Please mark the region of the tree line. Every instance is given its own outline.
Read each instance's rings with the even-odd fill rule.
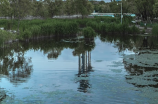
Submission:
[[[94,9],[96,12],[105,13],[120,13],[121,11],[121,4],[120,4],[122,1],[122,12],[125,13],[131,13],[135,14],[139,17],[140,17],[145,21],[149,19],[152,20],[156,17],[158,16],[158,0],[124,0],[117,2],[117,0],[111,0],[111,2],[107,3],[106,3],[103,1],[102,1],[98,3],[95,3],[97,2],[93,0],[92,3],[94,5]]]
[[[123,13],[133,13],[140,17],[142,17],[143,20],[147,20],[149,17],[152,21],[152,19],[158,16],[158,0],[123,0],[118,2],[115,0],[111,0],[111,2],[107,3],[103,2],[105,1],[100,1],[90,0],[92,1],[86,0],[41,0],[40,1],[34,0],[0,0],[0,16],[3,17],[13,17],[19,19],[27,16],[31,16],[45,18],[51,18],[55,16],[56,15],[68,15],[81,14],[82,16],[83,17],[90,14],[91,13],[95,10],[95,12],[104,13],[120,13],[121,11],[121,4],[120,4],[122,1],[122,7]]]
[[[13,17],[19,19],[28,16],[32,16],[44,18],[51,18],[55,16],[56,15],[64,15],[81,14],[83,18],[84,16],[89,14],[93,11],[93,7],[92,3],[86,0],[65,0],[67,1],[59,0],[39,0],[41,1],[33,0],[1,0],[0,3],[0,16],[7,17]]]

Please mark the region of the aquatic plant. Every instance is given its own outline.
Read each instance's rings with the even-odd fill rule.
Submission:
[[[64,22],[51,20],[47,20],[43,23],[44,22],[41,22],[42,20],[39,22],[42,24],[39,24],[34,21],[32,22],[35,22],[35,24],[29,23],[25,23],[25,26],[23,23],[23,28],[21,28],[22,36],[23,38],[27,36],[23,35],[29,32],[27,31],[30,30],[29,34],[29,38],[34,37],[34,38],[36,37],[45,36],[49,37],[47,36],[54,36],[59,37],[68,36],[72,35],[71,36],[76,34],[78,30],[78,24],[76,22],[72,22],[68,21]],[[29,28],[29,24],[32,24],[31,28],[30,26]],[[39,25],[36,25],[37,24]]]

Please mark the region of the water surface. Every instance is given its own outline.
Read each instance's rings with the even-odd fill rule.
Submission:
[[[158,77],[156,73],[157,73],[157,68],[151,68],[131,65],[130,63],[124,62],[124,57],[130,55],[135,55],[135,49],[137,49],[141,46],[142,42],[142,38],[138,38],[118,39],[119,38],[101,37],[102,38],[97,37],[94,42],[86,42],[83,40],[78,41],[74,40],[60,40],[60,42],[56,41],[52,39],[46,41],[42,40],[37,42],[36,41],[27,43],[15,43],[13,48],[8,48],[4,50],[1,50],[1,65],[0,84],[0,88],[5,92],[7,96],[0,102],[3,104],[98,104],[154,104],[158,103],[157,94],[158,94],[157,81]]]

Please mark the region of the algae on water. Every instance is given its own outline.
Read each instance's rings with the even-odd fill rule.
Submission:
[[[137,65],[135,66],[146,67],[151,67],[158,68],[158,61],[157,63],[158,55],[158,51],[154,50],[155,51],[147,50],[142,50],[144,51],[139,51],[139,54],[135,54],[129,55],[124,56],[124,57],[123,61],[127,64],[131,64],[132,66]]]

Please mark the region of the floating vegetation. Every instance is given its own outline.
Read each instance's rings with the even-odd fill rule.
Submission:
[[[102,62],[104,60],[96,60],[96,62]]]
[[[130,64],[132,64],[134,67],[134,65],[144,67],[154,67],[158,68],[158,61],[157,63],[158,56],[158,52],[157,51],[145,50],[147,51],[143,50],[145,51],[139,51],[139,54],[133,54],[124,56],[124,59],[123,59],[125,63]]]
[[[123,71],[120,69],[110,69],[112,72],[117,73],[121,73]]]

